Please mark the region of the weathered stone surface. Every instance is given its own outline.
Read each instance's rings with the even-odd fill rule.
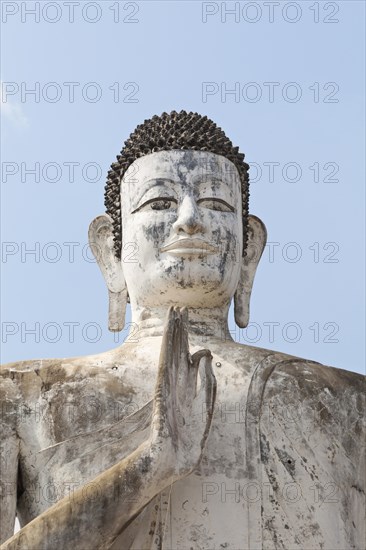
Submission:
[[[231,339],[227,326],[228,307],[234,296],[240,324],[247,322],[252,281],[265,239],[265,228],[258,218],[248,218],[248,239],[259,252],[252,257],[242,256],[241,182],[235,166],[225,157],[204,151],[159,151],[140,158],[127,170],[122,183],[122,261],[116,261],[111,218],[103,215],[92,223],[89,235],[109,291],[111,329],[121,327],[128,293],[132,311],[132,335],[121,347],[99,355],[72,359],[29,361],[5,365],[2,369],[3,419],[2,473],[6,487],[2,499],[2,549],[152,549],[321,549],[328,550],[361,549],[365,547],[364,516],[365,427],[363,419],[364,377],[277,352],[238,344]],[[23,529],[11,538],[16,510]]]

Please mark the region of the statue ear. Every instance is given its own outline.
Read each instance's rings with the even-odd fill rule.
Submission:
[[[90,224],[88,233],[90,246],[99,266],[108,289],[109,297],[109,320],[108,327],[110,331],[120,331],[124,328],[127,297],[127,289],[122,268],[122,262],[115,256],[113,234],[113,228],[112,219],[106,213],[94,219]]]
[[[254,278],[258,264],[266,244],[267,236],[266,227],[260,219],[252,215],[248,215],[248,239],[246,256],[242,258],[242,262],[239,282],[234,297],[234,315],[236,323],[240,328],[245,328],[249,322],[249,310],[250,300]]]

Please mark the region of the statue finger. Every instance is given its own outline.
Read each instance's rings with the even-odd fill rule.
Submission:
[[[197,386],[198,372],[199,362],[202,356],[202,351],[196,352],[192,357],[188,351],[187,353],[184,372],[185,374],[184,387],[184,401],[188,406],[192,406],[192,405],[197,393]]]
[[[191,396],[192,400],[192,394],[189,389],[189,380],[191,369],[191,358],[189,352],[188,327],[188,312],[187,308],[180,308],[180,318],[181,320],[180,331],[179,350],[177,351],[179,359],[178,380],[177,382],[179,390],[179,395],[183,402],[186,400],[186,397]]]
[[[170,394],[172,389],[171,372],[172,371],[171,367],[173,360],[173,351],[174,333],[176,321],[176,313],[173,306],[168,311],[166,323],[164,329],[160,353],[158,371],[155,392],[155,399],[166,403],[166,396]]]
[[[207,437],[214,411],[217,387],[216,379],[212,367],[212,357],[211,352],[207,353],[208,350],[202,350],[202,352],[206,352],[202,356],[199,362],[200,387],[197,396],[196,401],[199,405],[201,410],[202,420],[205,424],[205,430],[203,440]]]

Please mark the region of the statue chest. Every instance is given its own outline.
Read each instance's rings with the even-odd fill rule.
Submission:
[[[25,414],[21,426],[22,435],[21,464],[23,492],[20,501],[25,521],[31,519],[72,491],[79,488],[129,454],[149,436],[150,416],[134,424],[134,419],[153,395],[156,372],[147,364],[141,364],[139,373],[128,366],[119,364],[103,371],[99,375],[69,380],[63,383],[50,384],[42,389],[39,399],[31,404],[26,404]],[[212,478],[217,475],[230,479],[242,478],[244,474],[244,418],[247,386],[244,376],[240,376],[229,364],[224,365],[221,357],[214,357],[218,389],[214,420],[207,444],[207,449],[200,468],[201,476],[205,476],[206,484],[218,483]],[[203,491],[198,477],[198,483],[194,484],[194,499]]]
[[[227,380],[228,371],[221,376],[216,372],[218,390],[214,418],[202,461],[196,472],[176,483],[167,491],[169,495],[169,507],[167,505],[163,548],[220,548],[233,549],[244,548],[248,530],[248,502],[258,497],[257,492],[258,488],[248,477],[246,462],[245,414],[247,402],[248,385],[245,378]]]

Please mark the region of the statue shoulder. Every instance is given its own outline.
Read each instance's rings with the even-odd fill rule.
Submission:
[[[319,429],[334,433],[334,429],[338,428],[340,435],[347,434],[356,441],[366,432],[366,426],[364,420],[364,415],[366,388],[366,377],[358,373],[332,367],[313,361],[266,349],[245,346],[235,343],[232,347],[232,354],[238,367],[246,371],[250,378],[248,400],[253,404],[261,402],[262,412],[266,412],[285,419],[289,416],[296,419],[304,428],[305,423],[309,431]]]
[[[282,391],[287,384],[294,383],[300,392],[311,395],[327,388],[330,393],[335,396],[350,391],[360,396],[365,393],[366,377],[362,374],[325,365],[313,360],[309,360],[284,353],[263,348],[244,345],[236,342],[230,342],[223,353],[232,359],[239,368],[243,368],[253,374],[263,372],[262,380],[274,388]]]
[[[350,393],[355,396],[363,396],[365,392],[366,377],[361,374],[325,365],[314,361],[293,357],[285,358],[281,357],[276,363],[271,376],[271,384],[279,384],[281,388],[286,384],[293,384],[304,397],[313,397],[323,392],[336,399],[340,396]]]
[[[90,378],[94,378],[98,375],[102,374],[114,364],[113,352],[105,352],[100,354],[85,356],[66,358],[34,359],[12,362],[0,365],[0,375],[2,382],[3,388],[13,388],[13,392],[24,395],[32,388],[38,386],[47,389],[54,384],[60,384],[77,380]]]
[[[301,432],[319,436],[319,441],[328,441],[330,446],[335,438],[349,457],[353,457],[356,464],[359,459],[360,449],[360,442],[365,440],[366,430],[364,415],[366,377],[360,374],[301,359],[289,359],[276,362],[266,382],[262,402],[268,405],[268,409],[279,419],[285,419],[286,430],[293,429],[296,424]]]
[[[21,404],[21,392],[14,375],[14,367],[12,363],[0,365],[0,396],[1,418],[0,423],[1,427],[0,431],[2,440],[12,433],[16,433],[17,412]]]

